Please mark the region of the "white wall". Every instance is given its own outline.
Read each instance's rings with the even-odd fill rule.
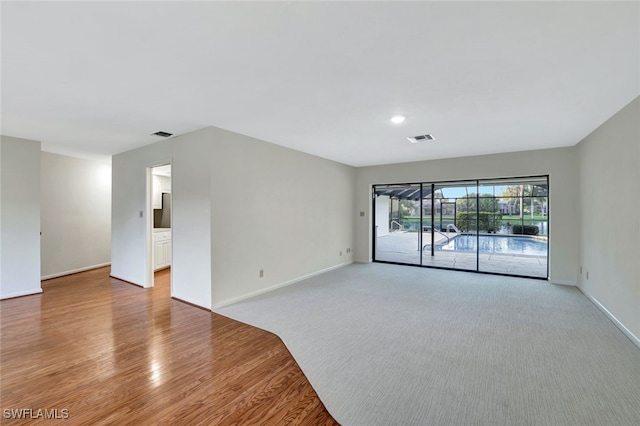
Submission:
[[[212,262],[212,304],[219,306],[296,280],[353,261],[353,252],[347,253],[348,248],[353,249],[354,237],[353,233],[355,168],[220,129],[214,129],[214,152],[211,159]],[[264,278],[259,276],[260,269],[264,270]]]
[[[41,272],[43,279],[54,277],[106,265],[110,263],[111,225],[111,165],[103,163],[44,152],[42,152],[40,184],[41,192]]]
[[[145,220],[138,219],[138,211],[145,209],[145,167],[172,162],[172,189],[173,241],[172,280],[173,296],[207,308],[222,305],[351,261],[353,255],[345,253],[347,248],[353,248],[354,168],[220,129],[208,128],[113,156],[112,275],[141,285],[145,284]],[[264,277],[259,277],[259,269],[264,270]]]
[[[612,318],[627,329],[627,333],[640,347],[640,151],[640,97],[636,99],[597,129],[578,145],[580,186],[580,209],[582,216],[579,233],[580,237],[580,264],[584,269],[579,278],[579,286],[583,292],[607,310]]]
[[[550,226],[549,249],[550,282],[573,285],[577,284],[578,258],[578,245],[577,241],[578,225],[576,206],[578,202],[577,189],[577,163],[574,147],[499,154],[417,162],[357,168],[357,210],[366,212],[365,217],[358,217],[356,223],[356,261],[368,263],[371,259],[371,188],[373,184],[422,182],[486,178],[549,175],[550,183],[549,198]]]
[[[209,309],[211,304],[211,235],[210,191],[209,184],[212,130],[208,128],[113,156],[112,165],[112,257],[111,275],[145,287],[148,282],[146,259],[150,254],[150,229],[147,217],[139,218],[139,210],[152,215],[150,201],[147,197],[147,168],[163,164],[172,163],[172,296]]]
[[[40,273],[40,152],[41,146],[40,142],[4,136],[0,136],[0,273],[0,298],[6,298],[41,292]]]

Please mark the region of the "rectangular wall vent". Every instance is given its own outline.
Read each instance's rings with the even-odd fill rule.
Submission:
[[[411,143],[415,143],[425,141],[431,141],[436,139],[430,134],[426,134],[424,135],[420,135],[411,137],[407,137],[407,138]]]
[[[153,135],[163,137],[169,137],[173,135],[174,134],[162,131],[159,131],[152,134]]]

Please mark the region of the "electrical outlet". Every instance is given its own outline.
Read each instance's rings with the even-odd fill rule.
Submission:
[[[262,277],[260,278],[264,277],[264,270],[261,269],[259,272],[259,277]]]
[[[365,212],[361,211],[360,213],[360,217],[364,217],[365,216]]]
[[[143,218],[143,211],[139,211],[139,218]]]
[[[580,266],[580,274],[584,273],[583,272],[583,268],[584,267]]]
[[[586,274],[586,278],[588,281],[589,277],[589,273],[587,270]]]
[[[342,256],[342,251],[340,251],[340,256]]]

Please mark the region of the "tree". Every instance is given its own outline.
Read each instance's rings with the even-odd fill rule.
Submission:
[[[511,201],[516,199],[518,203],[518,207],[517,212],[522,220],[524,213],[530,213],[531,217],[533,218],[536,211],[546,212],[546,199],[548,193],[546,187],[538,185],[523,184],[521,185],[509,185],[501,192],[501,199]],[[525,198],[528,198],[526,205],[525,203]]]
[[[417,209],[416,204],[414,201],[410,200],[400,200],[399,203],[399,217],[401,218],[418,215],[417,213]]]
[[[463,197],[456,199],[456,209],[463,212],[470,211],[477,211],[477,201],[475,193],[471,193]],[[480,212],[495,212],[499,209],[494,196],[490,194],[485,193],[480,195]]]
[[[518,201],[518,213],[521,219],[523,218],[523,212],[524,214],[523,205],[523,201],[525,190],[525,185],[508,185],[503,191],[501,195],[505,200],[511,201],[516,197]],[[526,185],[527,187],[530,185]]]

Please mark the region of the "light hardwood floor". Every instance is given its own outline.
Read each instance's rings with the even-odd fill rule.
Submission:
[[[68,420],[55,423],[91,425],[101,424],[232,425],[336,425],[279,337],[267,332],[170,298],[168,270],[156,272],[156,287],[143,289],[108,276],[108,267],[43,282],[43,294],[0,301],[1,327],[1,424],[27,424],[6,418],[6,410],[32,409],[31,416],[38,416],[37,409],[56,410],[59,417],[68,412]],[[29,419],[28,424],[52,422]]]

